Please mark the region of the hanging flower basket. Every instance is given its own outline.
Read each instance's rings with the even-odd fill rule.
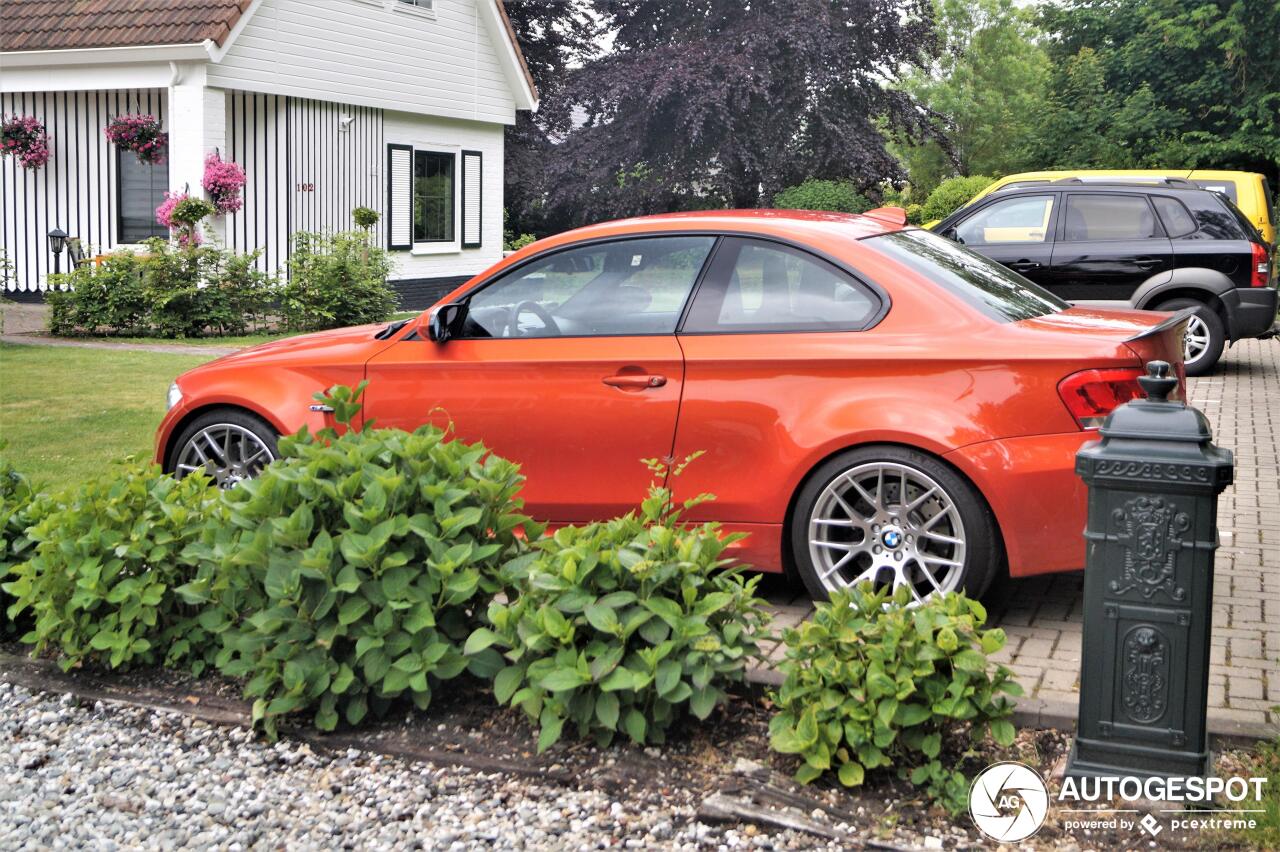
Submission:
[[[3,117],[3,121],[0,125],[0,154],[6,156],[13,155],[24,168],[34,170],[46,165],[50,155],[49,138],[42,123],[33,116],[12,115]]]
[[[109,142],[135,154],[139,162],[150,164],[163,163],[167,154],[168,134],[162,131],[160,122],[155,116],[147,114],[128,114],[115,117],[104,129],[104,134]]]
[[[227,214],[239,210],[244,205],[241,193],[246,181],[246,176],[242,167],[233,162],[223,161],[217,151],[206,156],[202,185],[219,214]]]

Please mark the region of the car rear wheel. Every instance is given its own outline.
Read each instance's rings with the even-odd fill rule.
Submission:
[[[793,561],[811,597],[823,601],[835,590],[867,581],[879,586],[908,587],[915,603],[936,594],[961,590],[974,598],[983,594],[998,570],[1002,553],[993,516],[973,487],[943,463],[926,454],[899,446],[863,447],[840,454],[814,472],[797,497],[790,533]]]
[[[237,409],[218,409],[198,416],[188,424],[174,444],[168,468],[176,477],[181,478],[196,470],[203,470],[220,488],[228,489],[258,475],[266,465],[275,460],[278,454],[276,432],[269,424],[255,415]]]
[[[1184,361],[1187,375],[1192,376],[1208,375],[1221,357],[1226,341],[1226,333],[1221,319],[1211,307],[1190,297],[1165,301],[1154,309],[1161,311],[1176,311],[1192,308],[1195,312],[1188,322],[1184,344]]]

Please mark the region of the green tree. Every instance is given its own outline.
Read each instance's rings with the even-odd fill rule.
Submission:
[[[1050,34],[1047,49],[1055,67],[1051,89],[1055,92],[1039,148],[1047,166],[1121,166],[1229,168],[1266,172],[1274,181],[1280,174],[1280,8],[1276,0],[1070,0],[1042,7],[1042,26]]]
[[[938,57],[904,79],[904,88],[941,121],[945,141],[898,138],[896,150],[907,166],[914,198],[924,198],[948,175],[1005,174],[1036,167],[1033,150],[1042,113],[1049,71],[1048,57],[1037,41],[1038,31],[1029,11],[1015,7],[1012,0],[935,0],[937,34],[941,47]]]

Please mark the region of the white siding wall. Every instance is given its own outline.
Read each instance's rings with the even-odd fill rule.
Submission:
[[[209,67],[209,85],[492,122],[513,124],[515,104],[498,58],[497,48],[476,4],[491,0],[436,0],[434,13],[423,14],[390,0],[264,0],[220,62]]]
[[[455,189],[455,243],[448,247],[424,246],[408,251],[393,251],[396,264],[395,279],[409,279],[472,275],[481,271],[502,257],[503,163],[503,125],[451,120],[389,111],[385,115],[384,137],[387,144],[411,145],[416,149],[449,152],[459,155],[462,150],[474,150],[483,153],[481,246],[476,248],[461,249],[461,187]],[[455,182],[461,179],[461,156],[455,162]],[[385,211],[387,190],[384,185],[379,209]]]
[[[165,122],[167,109],[165,92],[155,89],[132,90],[5,93],[0,96],[0,114],[33,115],[43,122],[50,137],[51,156],[46,166],[34,171],[24,170],[13,157],[0,157],[0,244],[13,267],[12,276],[4,285],[5,290],[32,291],[44,288],[46,275],[52,270],[53,259],[48,247],[47,232],[56,227],[81,240],[87,256],[117,246],[117,150],[104,138],[103,129],[118,114],[139,112],[153,114]],[[68,258],[65,251],[61,259],[61,270],[68,271]]]

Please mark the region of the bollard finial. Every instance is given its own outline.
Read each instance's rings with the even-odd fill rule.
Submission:
[[[1167,402],[1169,395],[1178,385],[1177,378],[1169,375],[1171,367],[1169,363],[1161,360],[1153,360],[1146,364],[1148,376],[1143,376],[1138,379],[1140,385],[1150,401]]]

